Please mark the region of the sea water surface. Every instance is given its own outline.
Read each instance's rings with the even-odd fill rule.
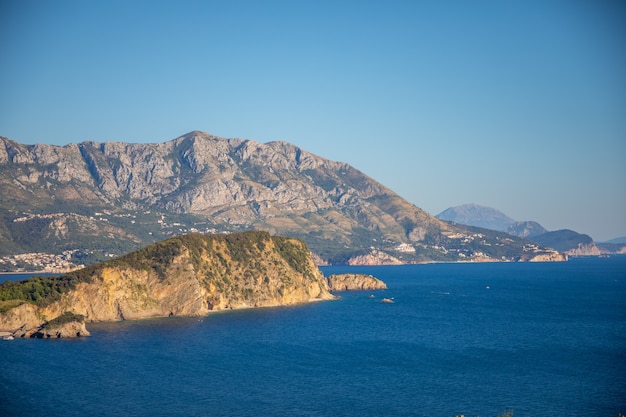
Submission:
[[[457,416],[497,416],[506,410],[514,410],[516,416],[615,416],[626,411],[626,257],[572,259],[565,263],[515,264],[441,264],[377,267],[322,267],[326,275],[337,272],[365,272],[383,279],[390,289],[384,291],[340,293],[342,299],[297,306],[214,313],[203,318],[174,318],[87,325],[93,337],[70,340],[0,340],[0,416]],[[380,302],[383,297],[395,299],[393,305]]]

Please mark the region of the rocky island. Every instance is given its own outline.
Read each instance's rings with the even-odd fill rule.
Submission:
[[[329,287],[331,291],[343,291],[366,290],[382,290],[387,289],[386,283],[370,275],[364,274],[358,274],[346,273],[344,274],[334,274],[327,277]]]
[[[187,235],[175,237],[146,247],[118,258],[57,277],[36,277],[20,282],[6,282],[0,285],[0,331],[16,337],[73,337],[89,335],[84,322],[112,321],[174,316],[202,316],[214,311],[245,308],[288,305],[334,299],[329,290],[329,282],[316,265],[304,242],[298,239],[273,236],[266,232],[244,232],[224,235]],[[365,282],[360,278],[352,285],[347,284],[348,278],[343,278],[344,287],[364,288]]]

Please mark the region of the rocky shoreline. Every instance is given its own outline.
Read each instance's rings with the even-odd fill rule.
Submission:
[[[91,335],[87,328],[83,316],[71,317],[62,323],[49,322],[38,324],[29,321],[27,317],[31,317],[35,307],[29,303],[25,303],[4,314],[3,320],[5,324],[12,323],[13,328],[18,323],[25,322],[13,331],[0,331],[0,338],[11,340],[15,338],[66,338],[87,337]],[[374,291],[387,289],[386,283],[370,275],[346,273],[344,274],[334,274],[326,277],[330,290],[338,292],[347,291]],[[312,299],[307,302],[324,301],[320,299]],[[251,309],[260,307],[247,307]]]

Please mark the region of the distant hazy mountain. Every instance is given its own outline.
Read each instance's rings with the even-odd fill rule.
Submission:
[[[616,244],[626,244],[626,236],[622,236],[624,237],[620,237],[612,239],[603,243]]]
[[[516,222],[509,225],[505,231],[510,234],[516,236],[531,239],[536,236],[541,235],[549,231],[538,223],[533,221],[523,221],[521,222]]]
[[[467,204],[449,208],[435,216],[442,220],[451,221],[455,223],[485,228],[498,231],[503,231],[513,236],[527,239],[544,246],[550,247],[571,256],[583,256],[626,253],[626,237],[614,239],[612,241],[597,245],[590,236],[566,229],[550,232],[538,223],[533,221],[524,221],[518,222],[513,220],[497,209],[473,204]]]
[[[516,222],[500,211],[494,208],[482,206],[474,204],[465,204],[458,206],[449,208],[435,216],[442,220],[499,231],[506,231],[509,226]]]
[[[302,238],[317,256],[318,262],[343,263],[395,263],[429,261],[484,260],[529,260],[544,249],[530,247],[527,241],[496,233],[474,232],[435,218],[346,163],[332,161],[312,154],[289,143],[279,141],[262,144],[252,140],[227,139],[196,131],[164,143],[145,144],[86,142],[64,146],[25,145],[0,136],[0,256],[28,252],[71,251],[66,255],[85,263],[92,263],[91,254],[118,255],[173,235],[253,230],[264,230],[270,233]]]

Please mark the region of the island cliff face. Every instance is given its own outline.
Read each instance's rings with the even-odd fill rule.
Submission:
[[[110,321],[179,315],[190,316],[205,315],[212,311],[255,307],[288,305],[335,298],[329,291],[327,281],[314,263],[306,246],[301,240],[272,236],[265,232],[246,232],[232,235],[188,235],[176,237],[150,246],[116,259],[55,278],[41,279],[36,291],[20,289],[20,283],[4,283],[0,287],[0,318],[0,331],[8,331],[18,336],[51,337],[42,332],[43,325],[65,314],[81,315],[86,322]],[[34,302],[30,302],[34,293],[41,294]],[[82,329],[69,330],[80,333]]]

